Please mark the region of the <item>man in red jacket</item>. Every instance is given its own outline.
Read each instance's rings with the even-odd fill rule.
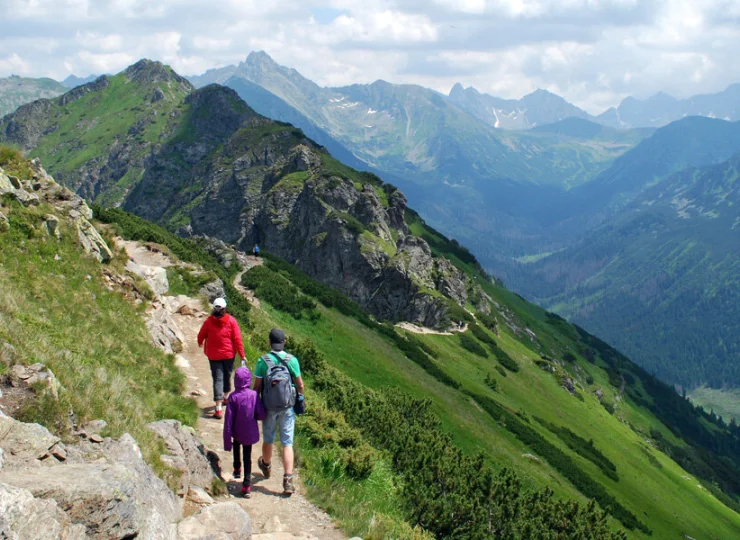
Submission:
[[[215,406],[213,417],[219,419],[223,416],[222,406],[226,405],[229,392],[231,391],[231,375],[236,354],[238,352],[242,360],[246,361],[242,338],[239,326],[235,318],[226,312],[226,301],[222,298],[217,298],[213,303],[213,311],[203,324],[198,334],[197,340],[199,346],[204,346],[204,351],[209,360],[213,383],[213,391]]]

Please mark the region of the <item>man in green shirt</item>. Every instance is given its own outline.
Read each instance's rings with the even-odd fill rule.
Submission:
[[[295,412],[291,407],[285,410],[277,411],[267,410],[267,416],[263,422],[263,436],[262,455],[258,460],[258,465],[265,478],[269,478],[271,473],[271,461],[276,430],[279,426],[280,434],[280,440],[283,447],[283,456],[284,474],[283,485],[285,494],[292,494],[295,490],[293,478],[293,466],[294,458],[293,445],[295,422]],[[275,362],[280,361],[284,362],[293,378],[294,385],[297,391],[297,399],[302,400],[304,388],[298,359],[284,351],[286,340],[285,332],[280,329],[272,329],[269,335],[271,350],[270,354]],[[260,393],[268,368],[267,364],[261,356],[257,361],[254,373],[254,390]]]

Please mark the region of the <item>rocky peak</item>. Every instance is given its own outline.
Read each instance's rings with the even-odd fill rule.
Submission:
[[[193,89],[192,85],[184,78],[177,74],[169,67],[160,62],[146,59],[142,59],[124,70],[124,74],[129,81],[135,82],[141,84],[154,84],[163,82],[173,84],[180,85],[189,91]]]

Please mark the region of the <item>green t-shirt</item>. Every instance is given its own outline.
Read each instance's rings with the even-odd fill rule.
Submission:
[[[287,362],[287,366],[294,379],[301,377],[300,365],[298,359],[294,356]],[[261,356],[257,361],[254,372],[254,376],[261,379],[264,378],[267,372],[267,365]],[[289,355],[284,351],[271,351],[271,355],[276,355],[283,359],[284,359]]]

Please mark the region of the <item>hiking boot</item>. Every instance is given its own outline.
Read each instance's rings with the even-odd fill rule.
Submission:
[[[251,485],[243,485],[241,489],[241,493],[244,498],[251,498]]]
[[[213,414],[213,418],[218,419],[222,419],[223,415],[223,411],[221,410],[215,410]]]
[[[271,464],[266,464],[263,460],[261,456],[258,460],[258,466],[262,473],[265,479],[269,479],[271,475]]]
[[[233,478],[236,479],[240,479],[241,477],[241,469],[234,469],[233,474]]]
[[[284,493],[289,495],[294,493],[295,491],[293,476],[286,476],[288,475],[284,476],[283,483]]]

